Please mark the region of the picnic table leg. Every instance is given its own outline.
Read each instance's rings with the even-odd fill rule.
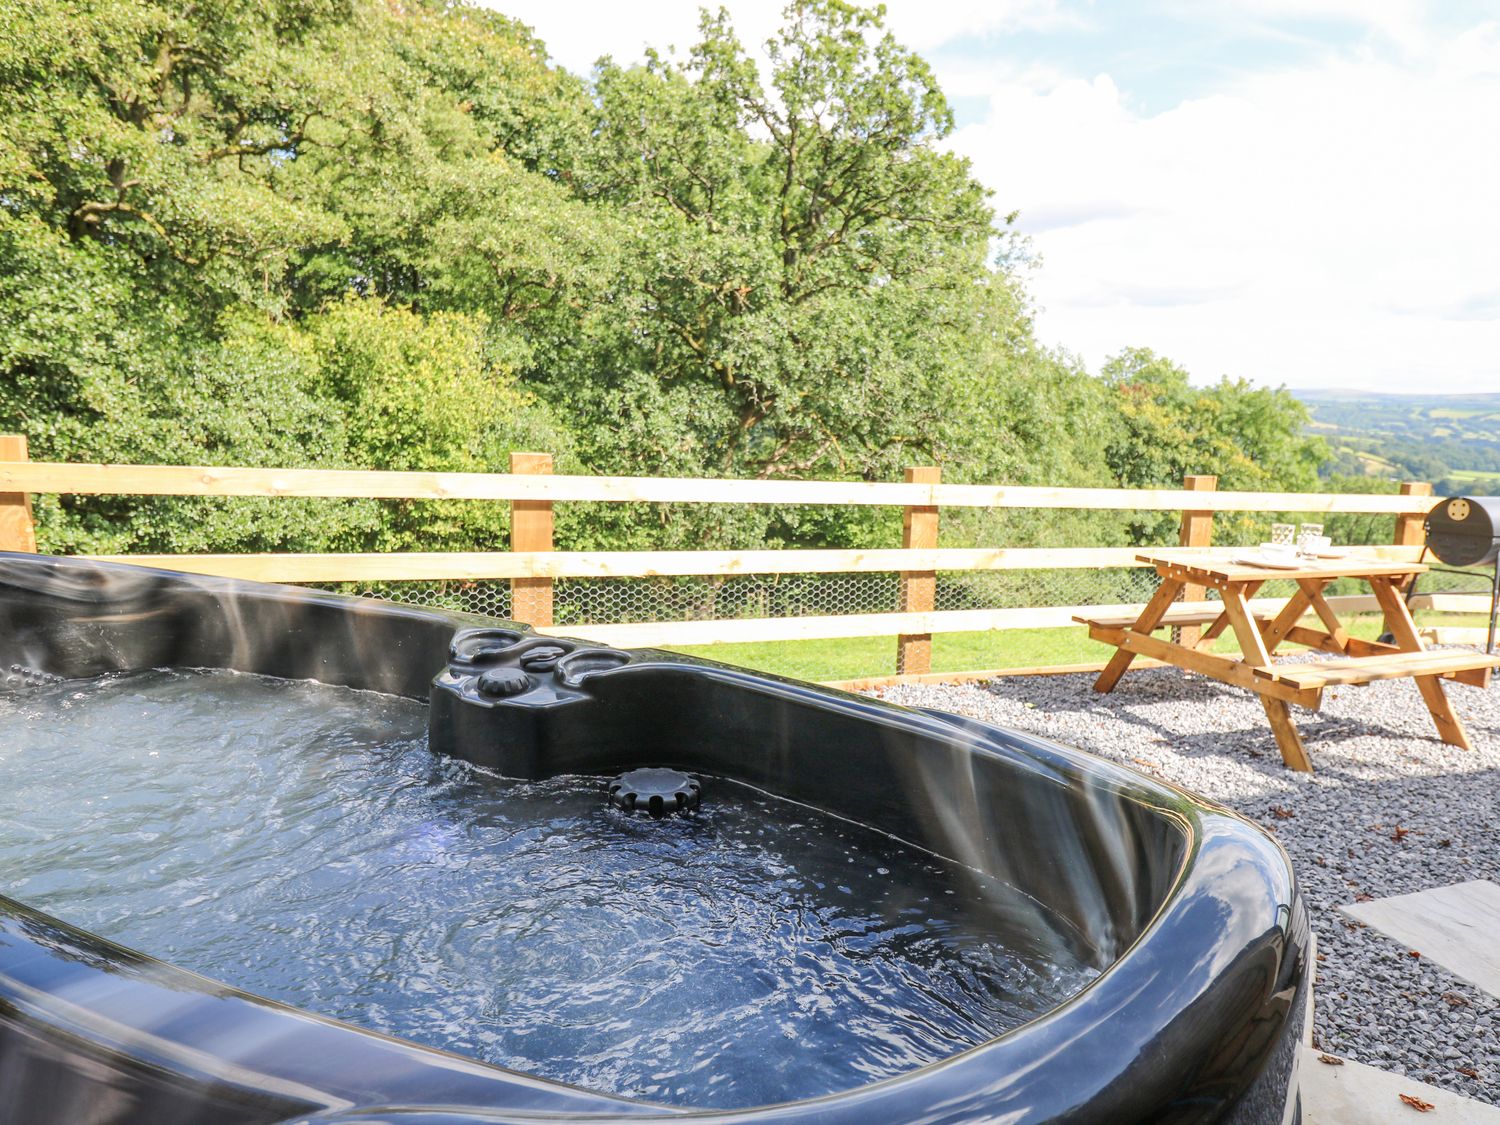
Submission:
[[[1148,602],[1132,628],[1134,631],[1148,634],[1154,631],[1184,584],[1177,579],[1164,579],[1153,598]],[[1094,684],[1094,691],[1104,693],[1111,691],[1134,659],[1134,653],[1122,648],[1116,651]]]
[[[1326,582],[1320,583],[1316,580],[1299,580],[1299,590],[1267,626],[1261,635],[1268,653],[1274,652],[1290,630],[1294,627],[1312,604],[1313,600]]]
[[[1386,624],[1400,650],[1412,652],[1423,651],[1423,646],[1410,613],[1394,581],[1388,578],[1372,576],[1369,581],[1386,619]],[[1419,676],[1414,679],[1436,727],[1441,741],[1465,749],[1473,749],[1465,729],[1453,710],[1439,678],[1435,676]]]
[[[1205,630],[1196,646],[1199,651],[1210,651],[1214,642],[1230,624],[1227,613],[1221,612],[1214,622]],[[1252,598],[1262,585],[1261,581],[1256,581],[1245,586],[1244,593],[1246,599]]]
[[[1229,584],[1221,592],[1227,614],[1246,660],[1263,666],[1271,663],[1270,654],[1249,610],[1243,584]],[[1284,762],[1287,766],[1300,772],[1313,772],[1313,765],[1291,717],[1289,706],[1285,701],[1264,695],[1258,695],[1271,727]]]
[[[1308,596],[1311,605],[1331,638],[1344,652],[1348,653],[1350,637],[1335,613],[1322,594],[1328,582],[1309,579],[1301,579],[1298,584]]]

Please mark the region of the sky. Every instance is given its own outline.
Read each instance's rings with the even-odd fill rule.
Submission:
[[[888,0],[887,26],[933,65],[958,121],[946,147],[969,158],[1001,214],[1015,210],[1036,259],[1026,278],[1042,342],[1073,352],[1093,371],[1121,348],[1144,345],[1186,367],[1200,384],[1228,375],[1267,385],[1433,393],[1500,392],[1500,3],[1445,0],[1424,4],[1387,0]],[[601,54],[633,62],[647,45],[685,49],[693,43],[699,4],[677,0],[484,0],[535,28],[557,63],[583,74]],[[780,2],[725,0],[742,43],[760,44],[779,25]]]

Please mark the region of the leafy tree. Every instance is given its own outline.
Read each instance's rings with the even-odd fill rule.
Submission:
[[[1217,470],[1227,487],[1302,486],[1320,455],[1289,397],[1231,382],[1194,390],[1181,370],[1143,350],[1116,357],[1100,381],[1036,342],[1010,231],[963,160],[941,149],[953,118],[928,65],[884,30],[882,12],[835,0],[792,0],[762,77],[721,12],[703,14],[699,42],[680,58],[650,53],[639,66],[603,60],[586,80],[547,65],[545,48],[520,24],[494,12],[451,0],[212,0],[186,7],[157,0],[0,1],[0,426],[28,433],[37,456],[72,460],[499,470],[516,447],[548,448],[568,468],[610,473],[895,479],[909,463],[939,462],[948,480],[1175,485],[1184,471]],[[503,505],[42,497],[44,544],[60,551],[495,547],[505,536]],[[558,533],[571,547],[892,543],[897,511],[566,505]],[[1116,540],[1126,531],[1100,515],[972,512],[950,519],[949,542]]]
[[[1119,487],[1176,487],[1190,473],[1211,472],[1218,476],[1221,490],[1309,490],[1315,487],[1318,467],[1328,454],[1322,439],[1306,435],[1307,409],[1285,389],[1256,388],[1243,380],[1221,379],[1216,386],[1193,388],[1186,370],[1144,348],[1131,348],[1107,360],[1100,374],[1111,395],[1115,425],[1103,448],[1105,461]],[[1163,542],[1175,524],[1175,517],[1159,513],[1140,513],[1131,530],[1140,542]]]
[[[0,76],[8,109],[0,128],[0,425],[27,432],[38,455],[71,459],[379,467],[495,468],[516,442],[567,449],[566,439],[514,381],[530,343],[506,318],[444,307],[441,297],[461,288],[472,260],[490,253],[492,286],[523,294],[537,276],[556,276],[546,257],[573,259],[534,234],[548,228],[579,240],[582,225],[568,221],[566,192],[533,170],[544,158],[523,124],[526,112],[569,118],[560,89],[582,90],[545,66],[539,45],[513,23],[484,13],[354,2],[213,3],[191,7],[97,0],[63,11],[28,0],[0,3]],[[494,545],[500,530],[490,505],[385,512],[376,504],[112,499],[44,501],[42,534],[53,549],[236,549]],[[424,276],[467,217],[470,251],[442,281]],[[550,197],[560,209],[550,224],[532,222]],[[510,139],[522,149],[513,159],[500,146]],[[430,290],[430,311],[412,307]]]
[[[761,476],[890,478],[906,463],[943,458],[973,444],[973,415],[961,420],[951,412],[974,404],[954,374],[987,318],[1015,318],[1016,302],[1006,280],[985,269],[995,217],[965,162],[938,149],[952,117],[927,65],[881,30],[880,14],[831,0],[800,0],[787,8],[787,25],[771,43],[768,86],[736,41],[724,12],[703,15],[700,41],[681,62],[652,53],[641,66],[625,68],[605,59],[595,73],[596,136],[577,185],[583,196],[629,215],[624,281],[589,325],[588,380],[541,373],[538,392],[579,421],[580,456],[600,470]],[[804,541],[833,535],[824,514],[782,512],[763,527],[751,512],[741,530],[749,539]],[[839,533],[858,539],[845,514]]]

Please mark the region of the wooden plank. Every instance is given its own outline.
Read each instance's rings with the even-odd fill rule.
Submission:
[[[1159,573],[1172,576],[1184,582],[1197,581],[1216,587],[1224,583],[1242,584],[1253,581],[1296,580],[1306,578],[1331,580],[1340,577],[1389,577],[1400,578],[1424,572],[1429,568],[1421,564],[1370,558],[1355,558],[1301,563],[1294,567],[1279,568],[1240,563],[1233,560],[1202,557],[1193,559],[1169,558],[1155,551],[1142,553],[1139,558],[1156,566]]]
[[[1230,624],[1228,614],[1222,612],[1202,635],[1197,646],[1200,650],[1211,651],[1214,642]],[[1251,599],[1260,588],[1262,583],[1254,582],[1245,585],[1244,592],[1247,599]],[[1261,604],[1251,601],[1251,606],[1255,612],[1255,619],[1258,625],[1261,620]]]
[[[269,582],[309,582],[507,579],[521,577],[641,577],[706,575],[893,572],[903,570],[980,571],[1080,569],[1147,566],[1136,558],[1138,548],[998,548],[906,551],[900,549],[829,550],[522,552],[441,552],[309,554],[157,554],[80,556],[94,560]],[[1375,612],[1380,606],[1371,594],[1331,598],[1331,604],[1345,612]],[[1450,595],[1416,595],[1413,607],[1472,611],[1469,604],[1449,605]]]
[[[1314,770],[1309,756],[1291,717],[1285,700],[1261,693],[1260,699],[1285,764],[1293,770],[1310,773]],[[1221,589],[1226,611],[1247,662],[1262,668],[1271,664],[1270,656],[1253,621],[1241,585],[1229,584]]]
[[[1432,507],[1431,499],[1390,495],[1250,492],[1217,492],[1207,495],[1186,490],[1153,490],[1052,488],[973,485],[938,485],[933,488],[933,502],[943,506],[1068,508],[1140,510],[1177,510],[1301,512],[1424,513]]]
[[[935,550],[938,542],[939,509],[933,505],[907,506],[903,518],[903,549]],[[899,612],[925,613],[935,609],[936,573],[932,570],[909,570],[901,573]],[[932,634],[900,634],[897,639],[896,673],[925,674],[931,670]],[[934,466],[909,467],[904,474],[907,483],[936,484],[940,478],[940,469]]]
[[[904,570],[963,571],[998,571],[1024,569],[1085,569],[1145,566],[1134,558],[1137,548],[987,548],[918,550],[890,549],[860,550],[845,549],[712,551],[468,552],[309,554],[93,555],[92,559],[271,582],[397,581],[402,580],[472,580],[529,577],[641,577],[707,575],[897,572]]]
[[[1335,611],[1343,614],[1360,613],[1371,613],[1378,612],[1380,608],[1378,600],[1372,595],[1337,595],[1335,596],[1325,596],[1325,600]]]
[[[1396,646],[1350,636],[1343,653],[1352,657],[1382,655],[1402,651]],[[1439,673],[1440,678],[1484,689],[1489,686],[1493,669],[1488,667],[1473,669],[1463,669],[1456,671]],[[1340,651],[1327,633],[1315,632],[1315,636],[1323,640],[1322,645],[1315,643],[1308,646],[1336,653]],[[1480,635],[1475,643],[1484,644],[1484,630],[1476,630]],[[1435,641],[1432,643],[1463,643],[1448,641]],[[1426,640],[1429,631],[1423,630],[1422,635]],[[1310,633],[1315,631],[1305,630]]]
[[[1311,707],[1317,707],[1318,692],[1255,676],[1253,667],[1243,661],[1175,644],[1168,640],[1129,629],[1090,628],[1090,638],[1106,644],[1111,644],[1135,655],[1144,656],[1254,692]]]
[[[1318,689],[1333,686],[1358,685],[1382,680],[1415,677],[1428,678],[1442,674],[1476,669],[1500,667],[1500,657],[1459,651],[1414,652],[1385,653],[1342,660],[1298,664],[1284,663],[1256,670],[1256,675],[1305,689]]]
[[[1164,578],[1153,597],[1145,606],[1132,628],[1136,633],[1148,635],[1156,629],[1182,589],[1182,583],[1170,578]],[[1135,650],[1122,645],[1111,658],[1093,686],[1096,692],[1107,693],[1114,688],[1135,657]]]
[[[1424,518],[1414,514],[1397,515],[1394,524],[1393,544],[1400,546],[1423,546],[1426,538]],[[1400,494],[1404,496],[1414,496],[1431,497],[1433,489],[1430,482],[1403,482],[1400,486]],[[1403,591],[1410,586],[1413,577],[1406,577],[1398,585]],[[1394,634],[1393,623],[1387,619],[1383,632],[1387,634]]]
[[[30,497],[26,490],[14,491],[0,491],[0,551],[35,553],[36,549],[36,536]],[[19,434],[0,434],[0,461],[15,462],[26,462],[28,458],[27,437]]]
[[[1286,634],[1286,641],[1320,651],[1353,656],[1378,655],[1401,652],[1396,646],[1349,637],[1342,645],[1327,632],[1294,625]]]
[[[1419,635],[1425,642],[1441,645],[1458,645],[1483,646],[1487,638],[1487,629],[1482,627],[1440,626],[1438,627],[1423,627],[1419,629]]]
[[[1313,773],[1313,767],[1309,755],[1291,716],[1287,702],[1262,693],[1259,697],[1285,765],[1297,772]]]
[[[1425,544],[1424,513],[1407,513],[1396,516],[1393,541],[1395,545],[1420,547]],[[1433,485],[1428,482],[1405,482],[1400,485],[1400,496],[1425,498],[1429,509],[1432,505]]]
[[[1409,604],[1411,609],[1426,609],[1439,612],[1472,613],[1488,615],[1490,608],[1490,597],[1486,594],[1419,594],[1413,596]]]
[[[1386,624],[1396,644],[1404,650],[1415,652],[1423,652],[1423,645],[1400,591],[1394,582],[1387,578],[1371,577],[1370,583],[1384,613]],[[1472,747],[1462,723],[1453,711],[1440,680],[1433,676],[1418,676],[1415,681],[1437,729],[1440,739],[1446,743],[1468,749]]]
[[[1489,641],[1488,631],[1482,627],[1426,627],[1418,630],[1418,637],[1421,642],[1442,645],[1465,645],[1482,649]],[[1443,678],[1483,689],[1489,687],[1493,674],[1493,669],[1463,671],[1447,674]],[[1422,609],[1425,595],[1417,595],[1408,604]],[[1487,616],[1490,607],[1488,597],[1482,597],[1483,611]],[[1443,595],[1432,597],[1433,601],[1443,602]],[[1352,647],[1351,654],[1360,655]],[[1432,608],[1442,609],[1441,605]]]
[[[382,498],[564,501],[903,505],[914,502],[931,503],[930,487],[888,483],[584,476],[300,469],[275,469],[211,466],[125,466],[34,462],[27,465],[0,463],[0,484],[40,492],[95,494],[357,497]]]
[[[516,500],[511,502],[511,522],[510,535],[512,552],[550,552],[553,547],[553,510],[551,501]],[[511,580],[511,616],[514,620],[539,627],[553,624],[553,587],[551,577],[518,577]],[[553,457],[548,453],[514,452],[510,456],[510,467],[513,474],[546,475],[552,473]]]
[[[1205,510],[1185,510],[1181,517],[1179,533],[1179,545],[1184,548],[1206,549],[1211,544],[1213,512]],[[1189,491],[1214,491],[1217,487],[1217,475],[1186,475],[1183,486]],[[1187,623],[1177,630],[1173,640],[1188,647],[1194,647],[1200,640],[1199,623]],[[1207,589],[1202,585],[1189,583],[1184,585],[1182,596],[1188,602],[1203,600]]]
[[[1324,627],[1331,641],[1338,646],[1339,651],[1349,652],[1351,638],[1333,609],[1328,603],[1322,592],[1329,582],[1323,580],[1300,579],[1298,583],[1299,587]]]
[[[1157,628],[1193,623],[1202,624],[1216,621],[1223,611],[1223,603],[1215,601],[1184,601],[1173,603],[1162,615]],[[1119,614],[1107,615],[1084,613],[1076,616],[1073,620],[1086,625],[1096,625],[1107,628],[1124,628],[1134,626],[1139,615],[1139,611],[1134,614]]]
[[[1423,562],[1424,548],[1419,546],[1402,546],[1378,544],[1355,545],[1349,548],[1350,557],[1380,559],[1388,561]]]
[[[1334,512],[1424,514],[1432,499],[1415,496],[1254,492],[1194,492],[1184,489],[1122,489],[823,481],[777,481],[732,479],[499,474],[256,468],[213,466],[112,465],[46,462],[0,462],[0,490],[101,495],[295,496],[444,499],[767,504],[998,507],[1085,509]]]
[[[648,647],[863,637],[889,637],[905,632],[939,633],[1071,627],[1077,616],[1094,610],[1109,616],[1133,613],[1138,617],[1144,605],[1116,604],[1112,605],[1021,608],[933,612],[926,614],[900,614],[824,615],[795,617],[697,621],[668,621],[560,626],[539,631],[594,640],[623,647]],[[1265,599],[1249,603],[1252,611],[1269,615],[1282,605],[1281,599]]]
[[[1262,639],[1268,651],[1273,653],[1281,642],[1307,611],[1311,603],[1309,587],[1304,585],[1298,591],[1286,604],[1282,609],[1262,630]]]
[[[1069,606],[1007,609],[835,615],[695,621],[668,621],[558,626],[538,631],[595,640],[621,647],[648,647],[863,637],[892,637],[904,633],[980,632],[993,630],[1074,627],[1073,616],[1088,607]],[[1131,607],[1122,604],[1103,608],[1124,611]]]

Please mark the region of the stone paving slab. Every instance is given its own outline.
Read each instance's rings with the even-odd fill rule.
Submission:
[[[1304,1125],[1500,1125],[1500,1109],[1421,1082],[1349,1060],[1340,1060],[1335,1066],[1320,1060],[1330,1057],[1311,1048],[1305,1048],[1300,1064]],[[1401,1100],[1402,1094],[1419,1102],[1416,1106]]]
[[[1341,911],[1389,936],[1435,962],[1489,994],[1500,998],[1500,885],[1486,880],[1475,880],[1413,893],[1340,906]]]

